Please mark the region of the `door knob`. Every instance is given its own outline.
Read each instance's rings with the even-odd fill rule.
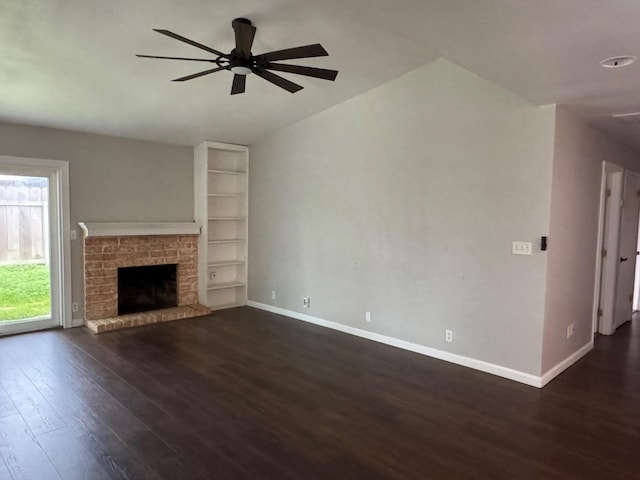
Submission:
[[[628,258],[620,257],[620,262],[624,262],[628,260]]]

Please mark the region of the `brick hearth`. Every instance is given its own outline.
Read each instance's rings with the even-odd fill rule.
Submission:
[[[110,237],[106,236],[84,237],[85,315],[85,325],[95,333],[117,329],[208,314],[211,310],[198,304],[197,245],[197,235],[129,235]],[[124,267],[158,265],[177,264],[177,307],[166,309],[118,316],[118,301],[117,268]]]

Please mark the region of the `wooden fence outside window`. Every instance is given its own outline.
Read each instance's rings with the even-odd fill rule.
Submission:
[[[0,178],[0,264],[17,263],[48,263],[48,192],[45,179],[35,179],[20,177],[15,179],[5,176]]]

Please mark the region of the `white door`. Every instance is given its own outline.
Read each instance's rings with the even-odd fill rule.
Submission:
[[[636,260],[635,277],[634,288],[633,311],[635,312],[640,310],[640,262],[637,255],[640,255],[640,222],[639,220],[638,242],[636,254]]]
[[[624,179],[624,171],[621,167],[605,162],[603,173],[605,180],[603,187],[601,205],[602,212],[601,225],[602,229],[600,247],[597,262],[600,266],[600,275],[597,323],[594,327],[594,331],[607,335],[613,334],[615,330],[614,321],[616,294],[616,283],[619,260],[618,253]]]
[[[68,168],[66,162],[10,157],[0,157],[0,335],[60,326],[71,326],[70,309],[70,274],[68,232],[69,228],[68,207]]]
[[[633,298],[635,274],[636,255],[638,242],[638,226],[640,206],[640,175],[626,170],[624,178],[623,197],[621,216],[616,287],[616,294],[614,320],[614,329],[631,319],[633,308]]]

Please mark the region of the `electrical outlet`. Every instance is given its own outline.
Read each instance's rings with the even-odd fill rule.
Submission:
[[[366,322],[371,322],[371,312],[366,312],[365,314],[365,318]]]
[[[446,329],[448,330],[445,330],[445,338],[446,342],[452,343],[453,341],[453,332],[454,331]]]
[[[512,244],[512,254],[517,255],[532,255],[532,243],[530,242],[514,241]]]
[[[70,232],[70,239],[72,240],[76,240],[77,238],[77,231],[73,229]]]
[[[305,308],[309,308],[310,306],[310,298],[308,297],[303,297],[302,300],[302,306]]]
[[[566,336],[567,334],[567,339],[573,336],[575,329],[574,324],[572,323],[567,327],[567,331]]]
[[[215,280],[216,276],[216,272],[209,272],[209,279],[211,280]]]
[[[271,292],[271,299],[274,300],[276,299],[276,292],[277,291],[273,290]]]
[[[72,304],[72,312],[77,312],[79,307],[77,302],[76,304],[75,302],[73,303]]]

